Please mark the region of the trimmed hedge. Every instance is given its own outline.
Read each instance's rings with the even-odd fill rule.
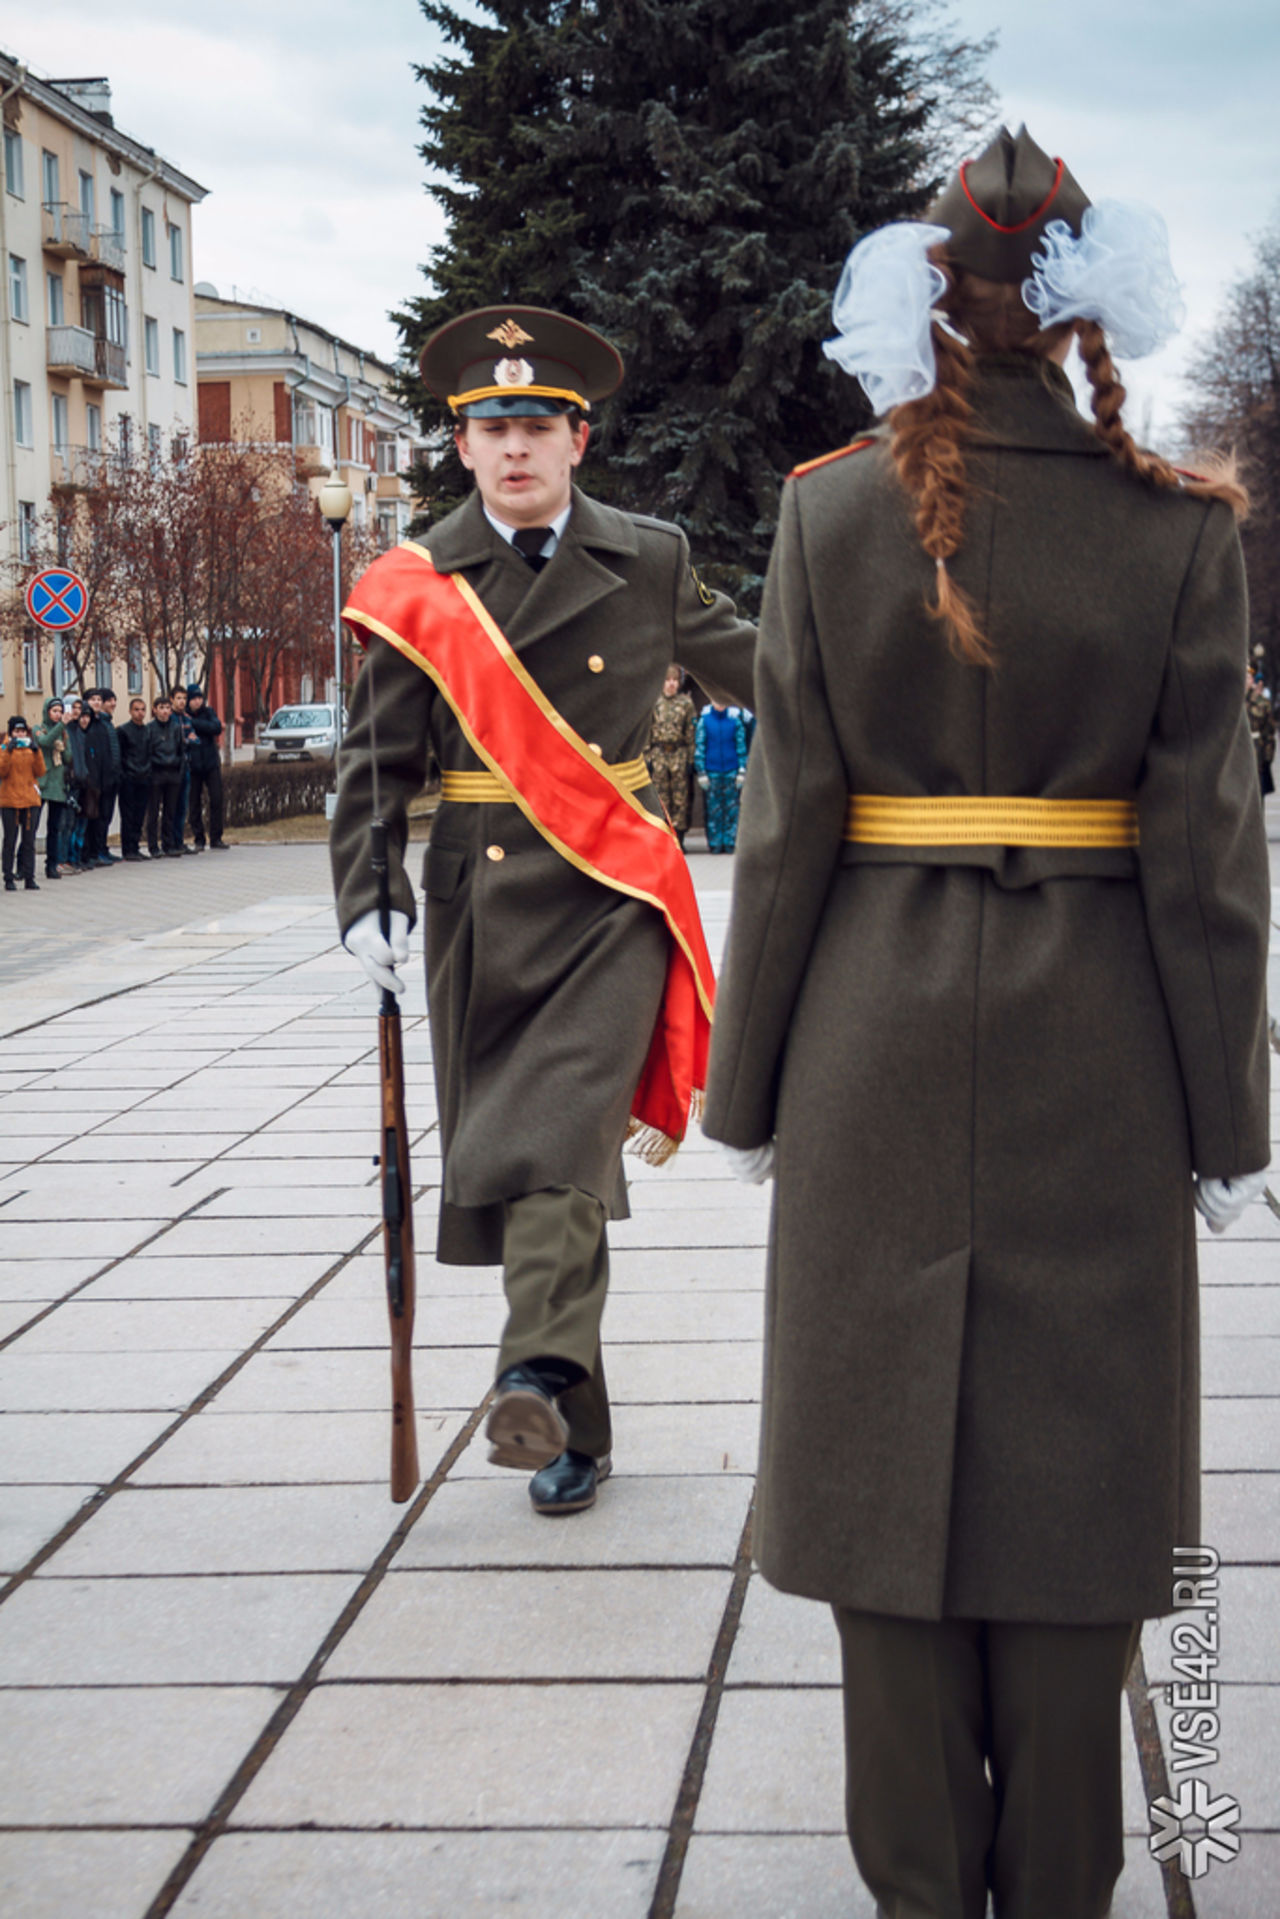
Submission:
[[[296,816],[324,813],[326,796],[334,787],[332,761],[239,763],[223,770],[225,823],[232,827],[254,826]]]

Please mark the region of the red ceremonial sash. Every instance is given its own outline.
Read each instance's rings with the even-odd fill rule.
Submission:
[[[668,824],[649,813],[547,699],[466,580],[436,571],[426,548],[408,541],[380,557],[360,578],[342,614],[359,642],[375,633],[427,672],[450,706],[471,746],[545,840],[574,866],[611,889],[649,903],[662,913],[672,938],[662,1003],[632,1108],[632,1149],[656,1164],[675,1152],[705,1087],[715,983],[689,867]]]

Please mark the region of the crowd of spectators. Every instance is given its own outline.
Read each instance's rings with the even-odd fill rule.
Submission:
[[[129,719],[116,726],[116,694],[108,687],[91,688],[79,695],[45,700],[40,725],[33,729],[22,716],[11,716],[0,752],[0,818],[3,828],[3,874],[5,891],[40,890],[34,874],[41,814],[45,813],[44,874],[49,881],[129,862],[225,849],[220,741],[223,725],[197,683],[156,698],[150,716],[140,696],[129,699]],[[120,853],[110,852],[108,839],[118,805]]]

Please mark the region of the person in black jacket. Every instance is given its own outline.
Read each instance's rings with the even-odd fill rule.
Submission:
[[[69,740],[71,751],[71,781],[77,816],[70,840],[69,863],[79,872],[91,870],[100,863],[93,850],[106,768],[106,748],[101,729],[89,705],[85,702],[69,729]]]
[[[133,697],[129,704],[129,720],[115,731],[121,755],[121,782],[120,793],[122,857],[133,863],[142,859],[140,840],[146,819],[151,789],[151,746],[145,702],[141,697]]]
[[[153,718],[147,729],[150,746],[151,790],[147,815],[147,833],[149,850],[152,857],[181,855],[182,847],[176,836],[177,824],[176,805],[185,770],[183,727],[168,696],[159,696],[153,704]]]
[[[91,839],[92,854],[100,865],[112,864],[118,856],[111,855],[109,848],[109,835],[122,776],[120,751],[114,723],[115,694],[109,686],[91,688],[86,697],[93,714],[102,752],[103,776],[98,819],[92,824]]]
[[[190,777],[187,818],[190,825],[195,851],[204,851],[205,833],[202,800],[207,791],[209,818],[209,843],[215,850],[227,850],[223,835],[223,804],[222,777],[218,742],[222,731],[222,722],[214,709],[207,704],[200,686],[192,682],[187,688],[187,716],[188,728],[187,755]]]

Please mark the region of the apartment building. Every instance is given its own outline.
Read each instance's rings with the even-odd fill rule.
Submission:
[[[415,508],[408,475],[422,440],[412,412],[394,393],[394,369],[320,326],[287,311],[246,298],[220,296],[216,288],[202,281],[195,289],[199,430],[201,441],[241,440],[292,445],[300,471],[316,494],[335,466],[353,494],[352,523],[373,532],[384,549],[403,538]]]
[[[0,334],[0,381],[4,410],[4,453],[0,468],[0,549],[11,562],[31,559],[39,520],[56,494],[74,490],[108,451],[164,457],[194,436],[196,419],[195,318],[192,278],[192,210],[205,196],[205,188],[114,125],[107,79],[40,79],[15,58],[0,53],[4,180],[0,201],[0,256],[5,278],[4,319]],[[62,686],[60,646],[31,627],[21,642],[0,650],[0,693],[7,710],[38,709],[42,691]],[[99,661],[98,681],[116,681],[118,694],[145,689],[140,648],[125,662]]]

